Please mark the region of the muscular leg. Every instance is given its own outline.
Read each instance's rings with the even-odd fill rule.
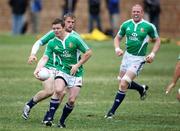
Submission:
[[[179,87],[176,97],[177,99],[180,103],[180,88]]]
[[[126,94],[127,88],[128,90],[129,83],[131,83],[131,82],[136,76],[135,74],[129,71],[127,71],[125,75],[124,75],[119,83],[119,89],[115,97],[114,103],[113,104],[111,108],[105,117],[106,118],[112,118],[112,117],[115,113],[115,112],[120,105],[124,99]]]
[[[130,89],[135,90],[139,92],[141,100],[142,98],[142,100],[146,97],[143,95],[147,95],[144,93],[146,93],[146,89],[148,89],[147,85],[146,87],[143,87],[143,86],[139,84],[134,81],[133,81],[129,84],[128,89]],[[121,71],[119,74],[118,78],[119,82],[124,75],[124,72]]]
[[[78,95],[79,95],[80,89],[80,87],[73,87],[69,89],[69,96],[68,101],[65,106],[64,105],[62,116],[61,114],[60,122],[58,126],[62,128],[65,128],[65,124],[64,124],[66,119],[72,111],[74,107],[74,105]]]
[[[51,126],[52,124],[52,120],[53,122],[54,115],[59,106],[60,102],[60,100],[59,100],[63,93],[64,93],[65,85],[66,87],[65,82],[63,79],[59,78],[58,77],[55,81],[55,87],[54,85],[55,89],[54,87],[54,93],[51,98],[50,103],[49,109],[46,114],[44,120],[43,119],[44,123],[48,126]]]
[[[51,78],[43,82],[42,83],[42,84],[44,88],[44,89],[38,92],[33,98],[34,102],[38,103],[39,102],[45,99],[53,94],[54,90],[54,80],[55,79]]]
[[[40,91],[31,99],[30,99],[24,107],[22,116],[24,119],[28,119],[30,111],[37,103],[45,99],[53,94],[54,88],[54,80],[53,78],[49,78],[49,79],[43,82],[42,82],[44,89]]]
[[[166,90],[166,94],[170,92],[172,88],[174,88],[180,76],[180,59],[176,64],[176,66],[174,72],[173,78],[171,82],[167,87]]]

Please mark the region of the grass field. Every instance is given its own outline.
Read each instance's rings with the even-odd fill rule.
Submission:
[[[169,44],[162,44],[161,48],[154,62],[155,63],[145,65],[144,69],[136,80],[141,84],[146,84],[150,87],[147,98],[144,102],[139,99],[139,94],[135,91],[129,90],[124,101],[117,111],[114,119],[110,120],[104,119],[104,116],[112,104],[115,95],[118,88],[118,83],[116,79],[118,72],[120,59],[115,56],[112,40],[103,42],[87,41],[87,43],[93,48],[93,57],[86,63],[85,68],[84,84],[74,110],[67,120],[66,125],[67,126],[66,131],[161,131],[180,131],[180,104],[176,99],[176,93],[179,86],[180,88],[180,83],[178,83],[175,89],[167,96],[165,95],[164,90],[165,86],[170,82],[176,61],[180,48],[172,42]],[[42,125],[41,122],[43,116],[49,105],[49,99],[46,100],[40,103],[31,111],[30,118],[26,121],[21,118],[22,109],[26,101],[28,101],[35,93],[41,89],[41,82],[37,80],[33,77],[33,72],[36,65],[27,65],[27,59],[33,43],[36,40],[34,36],[13,37],[8,35],[1,35],[0,36],[0,131],[51,131],[62,130],[55,127],[48,128]],[[54,122],[57,123],[63,107],[67,99],[66,97],[57,112]],[[42,55],[44,48],[42,48],[40,53],[38,54],[39,58]],[[152,49],[152,44],[150,44],[148,49]]]

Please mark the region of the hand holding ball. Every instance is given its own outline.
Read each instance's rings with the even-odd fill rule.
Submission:
[[[39,79],[43,81],[47,80],[50,76],[50,72],[47,70],[49,69],[43,68],[38,72],[38,75]]]

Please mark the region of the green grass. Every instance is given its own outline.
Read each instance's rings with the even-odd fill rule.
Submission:
[[[141,84],[148,84],[150,87],[147,98],[144,102],[139,99],[139,94],[135,91],[129,90],[126,97],[121,106],[117,110],[115,118],[111,120],[104,119],[104,116],[112,104],[115,95],[118,88],[118,83],[116,79],[118,72],[120,60],[122,58],[116,58],[113,47],[113,41],[98,42],[92,41],[86,41],[93,48],[93,56],[85,65],[84,85],[82,89],[74,110],[67,120],[66,124],[67,126],[67,131],[115,131],[119,130],[124,131],[180,131],[180,104],[176,99],[176,91],[180,85],[178,82],[176,88],[167,96],[164,94],[164,89],[171,79],[176,61],[179,51],[179,47],[172,42],[169,44],[162,44],[161,48],[153,64],[146,64],[143,70],[136,81]],[[37,92],[42,89],[40,81],[36,80],[33,76],[35,65],[28,65],[27,61],[32,45],[35,40],[35,36],[22,36],[14,37],[7,35],[0,34],[0,39],[0,114],[0,131],[50,131],[61,130],[54,127],[48,128],[41,125],[42,118],[49,105],[49,99],[46,100],[38,104],[31,112],[30,119],[26,121],[21,118],[22,109],[26,101],[27,101]],[[57,112],[54,123],[57,123],[63,107],[67,99],[66,97]],[[42,48],[38,56],[42,55],[44,48]],[[152,49],[152,44],[150,44],[148,49]]]

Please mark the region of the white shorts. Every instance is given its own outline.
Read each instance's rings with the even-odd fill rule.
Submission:
[[[137,76],[141,70],[142,70],[143,66],[145,63],[145,56],[137,56],[130,54],[126,51],[123,57],[122,62],[120,67],[120,71],[127,72],[125,71],[130,71],[136,74]]]
[[[68,74],[61,71],[56,71],[56,74],[55,79],[60,78],[64,80],[66,84],[66,86],[69,88],[77,86],[75,87],[81,87],[82,85],[82,77],[76,77]]]
[[[53,79],[55,78],[56,70],[55,68],[49,68],[43,67],[47,69],[50,74],[50,78],[54,78]]]

